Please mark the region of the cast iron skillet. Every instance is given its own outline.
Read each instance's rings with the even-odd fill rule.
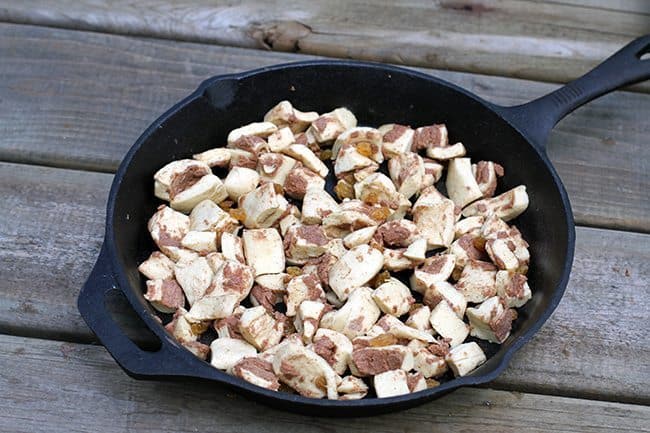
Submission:
[[[517,107],[503,107],[490,103],[459,87],[423,73],[387,65],[347,61],[309,61],[269,67],[238,74],[218,76],[207,80],[193,93],[170,109],[149,127],[128,152],[116,173],[108,200],[105,240],[95,267],[79,295],[78,306],[82,316],[120,366],[131,376],[140,379],[175,377],[207,379],[229,385],[257,400],[280,408],[303,413],[333,416],[362,416],[408,408],[440,396],[458,387],[489,382],[501,373],[514,353],[535,334],[557,306],[566,287],[573,259],[575,237],[573,217],[566,192],[545,151],[546,136],[560,119],[586,102],[615,89],[650,77],[650,60],[641,60],[641,56],[650,51],[650,34],[632,42],[588,74],[543,97]],[[494,160],[506,167],[501,191],[524,183],[530,196],[530,207],[516,222],[530,246],[532,260],[528,280],[535,296],[520,312],[511,335],[503,345],[487,347],[489,360],[470,375],[442,383],[439,387],[407,395],[382,399],[372,398],[353,401],[320,400],[266,390],[224,373],[195,357],[166,333],[142,295],[143,281],[136,267],[154,248],[145,224],[160,203],[153,195],[152,174],[167,163],[222,144],[230,130],[261,118],[269,108],[286,98],[301,109],[325,112],[344,105],[357,115],[360,125],[376,126],[395,122],[416,126],[445,122],[454,142],[462,140],[473,160]],[[122,291],[137,314],[161,341],[160,351],[152,352],[142,351],[128,338],[113,320],[105,305],[105,294],[114,289]]]

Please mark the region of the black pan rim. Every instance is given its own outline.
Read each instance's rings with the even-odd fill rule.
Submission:
[[[486,383],[495,379],[507,366],[512,357],[545,323],[558,305],[566,289],[573,261],[575,241],[575,227],[568,195],[555,169],[545,153],[521,130],[503,115],[502,108],[483,99],[461,87],[436,77],[417,71],[396,66],[372,62],[341,60],[309,60],[263,67],[239,73],[214,76],[202,82],[194,92],[173,106],[152,123],[135,142],[123,159],[114,177],[108,199],[106,215],[105,247],[115,279],[136,313],[161,340],[178,350],[177,356],[187,364],[188,372],[180,376],[213,380],[238,389],[247,394],[254,394],[274,401],[312,408],[350,409],[359,408],[397,409],[431,400],[460,387]],[[438,387],[400,396],[385,398],[371,398],[346,401],[308,398],[298,395],[272,391],[255,385],[216,369],[204,361],[197,358],[173,339],[150,312],[138,306],[136,291],[132,288],[118,259],[113,223],[116,197],[122,180],[130,165],[133,157],[149,137],[161,124],[195,99],[202,97],[206,89],[218,82],[230,80],[239,81],[251,76],[281,69],[331,67],[333,66],[363,69],[378,69],[385,72],[407,75],[420,79],[431,81],[450,88],[478,102],[496,114],[506,123],[517,131],[535,151],[551,175],[561,199],[568,229],[566,256],[561,278],[556,286],[547,308],[535,322],[505,350],[500,361],[495,368],[481,375],[469,375],[445,382]]]

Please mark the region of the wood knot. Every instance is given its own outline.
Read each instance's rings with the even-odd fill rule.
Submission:
[[[253,28],[251,32],[251,37],[256,40],[258,45],[263,48],[271,50],[299,52],[300,48],[299,44],[300,40],[311,34],[311,27],[296,21],[282,21],[280,22],[262,23]]]
[[[493,8],[488,7],[481,3],[452,2],[445,2],[441,4],[442,8],[461,11],[472,13],[480,14],[486,12],[494,10]]]

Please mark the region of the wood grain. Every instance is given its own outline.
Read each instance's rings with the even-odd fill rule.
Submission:
[[[43,167],[1,164],[0,169],[0,195],[4,198],[0,218],[0,253],[2,265],[0,308],[2,312],[1,328],[4,333],[24,332],[43,338],[54,336],[64,338],[89,333],[76,308],[76,294],[91,269],[102,242],[104,225],[104,204],[108,195],[111,179],[110,175],[67,170],[55,170]]]
[[[555,314],[540,332],[515,358],[504,374],[493,384],[497,387],[563,395],[608,398],[626,402],[650,402],[650,341],[643,326],[650,306],[647,282],[650,277],[650,235],[584,228],[579,228],[575,261],[571,280],[564,298]],[[112,177],[106,174],[2,163],[0,167],[0,192],[7,204],[0,212],[0,261],[3,265],[3,277],[0,281],[0,332],[44,338],[61,338],[88,342],[94,339],[76,311],[76,297],[95,260],[102,239],[105,201]]]
[[[179,1],[155,0],[141,3],[123,0],[106,3],[89,0],[34,0],[27,2],[6,2],[0,9],[0,20],[11,22],[203,42],[242,47],[270,49],[346,58],[355,58],[418,66],[557,82],[565,82],[584,73],[632,39],[650,31],[650,6],[631,2],[618,2],[604,6],[602,1],[563,1],[547,2],[520,0],[443,0],[439,1],[413,0],[406,2],[358,0],[299,1],[288,5],[280,0],[249,1],[243,4],[220,1]],[[647,93],[650,84],[638,87]]]
[[[12,392],[4,392],[0,398],[3,415],[0,419],[0,430],[7,433],[88,431],[115,432],[133,431],[172,432],[218,431],[223,433],[247,431],[266,432],[298,431],[305,432],[447,432],[472,431],[509,433],[556,432],[647,432],[650,407],[484,389],[462,389],[435,401],[401,413],[355,419],[333,419],[301,416],[271,409],[244,398],[218,385],[210,383],[179,383],[135,381],[124,374],[105,351],[100,347],[0,335],[0,363],[4,366],[0,378],[0,386]]]
[[[175,102],[190,92],[204,79],[214,74],[238,71],[281,62],[304,60],[304,56],[147,39],[4,24],[0,24],[0,75],[4,78],[0,84],[0,160],[106,171],[114,170],[124,154],[148,124]],[[650,96],[626,92],[615,92],[584,107],[560,123],[550,137],[549,153],[568,189],[577,221],[587,225],[650,232],[650,150],[646,140],[650,133]],[[426,70],[431,73],[475,92],[489,100],[508,105],[523,103],[550,91],[557,86],[527,81],[467,74]]]
[[[554,316],[489,389],[463,389],[428,405],[397,415],[343,421],[295,416],[266,408],[213,384],[137,382],[124,375],[102,347],[58,341],[94,342],[76,309],[76,295],[92,266],[102,240],[105,202],[112,176],[108,174],[0,162],[0,264],[0,332],[19,336],[0,335],[0,388],[7,390],[0,398],[0,432],[127,431],[251,431],[446,431],[551,432],[649,431],[650,407],[626,403],[650,404],[650,341],[644,327],[650,307],[650,235],[580,227],[577,231],[576,261],[567,292]],[[93,0],[0,2],[0,21],[204,42],[276,51],[269,52],[0,23],[0,160],[111,172],[135,138],[160,113],[208,76],[310,57],[282,51],[364,59],[549,81],[564,82],[586,71],[632,37],[650,31],[650,4],[639,0],[560,0],[533,2],[522,0],[371,2],[367,0],[312,2],[286,10],[275,0],[233,6],[224,2],[112,2],[109,7]],[[570,193],[577,220],[586,225],[650,232],[650,151],[647,146],[650,84],[644,84],[600,99],[559,124],[550,141],[548,150]],[[554,85],[465,73],[426,70],[501,104],[518,104],[552,90]],[[122,304],[110,302],[128,331],[139,341],[148,341]]]
[[[649,14],[650,8],[647,1],[643,0],[545,0],[546,3],[551,4],[560,4],[608,10],[630,12],[644,14]]]

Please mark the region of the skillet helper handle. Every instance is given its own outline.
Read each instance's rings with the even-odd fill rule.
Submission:
[[[582,105],[596,98],[623,86],[630,85],[650,78],[650,58],[640,59],[645,54],[650,53],[650,34],[634,40],[589,72],[564,86],[548,94],[530,102],[518,106],[497,108],[510,122],[532,140],[537,147],[544,150],[549,133],[558,121]]]
[[[120,290],[115,280],[105,244],[102,248],[96,263],[90,275],[81,290],[78,299],[78,308],[84,320],[115,360],[129,375],[141,378],[182,374],[183,362],[176,360],[174,350],[170,350],[170,343],[162,339],[160,350],[153,352],[142,350],[126,335],[115,321],[106,306],[106,294],[113,290]]]

